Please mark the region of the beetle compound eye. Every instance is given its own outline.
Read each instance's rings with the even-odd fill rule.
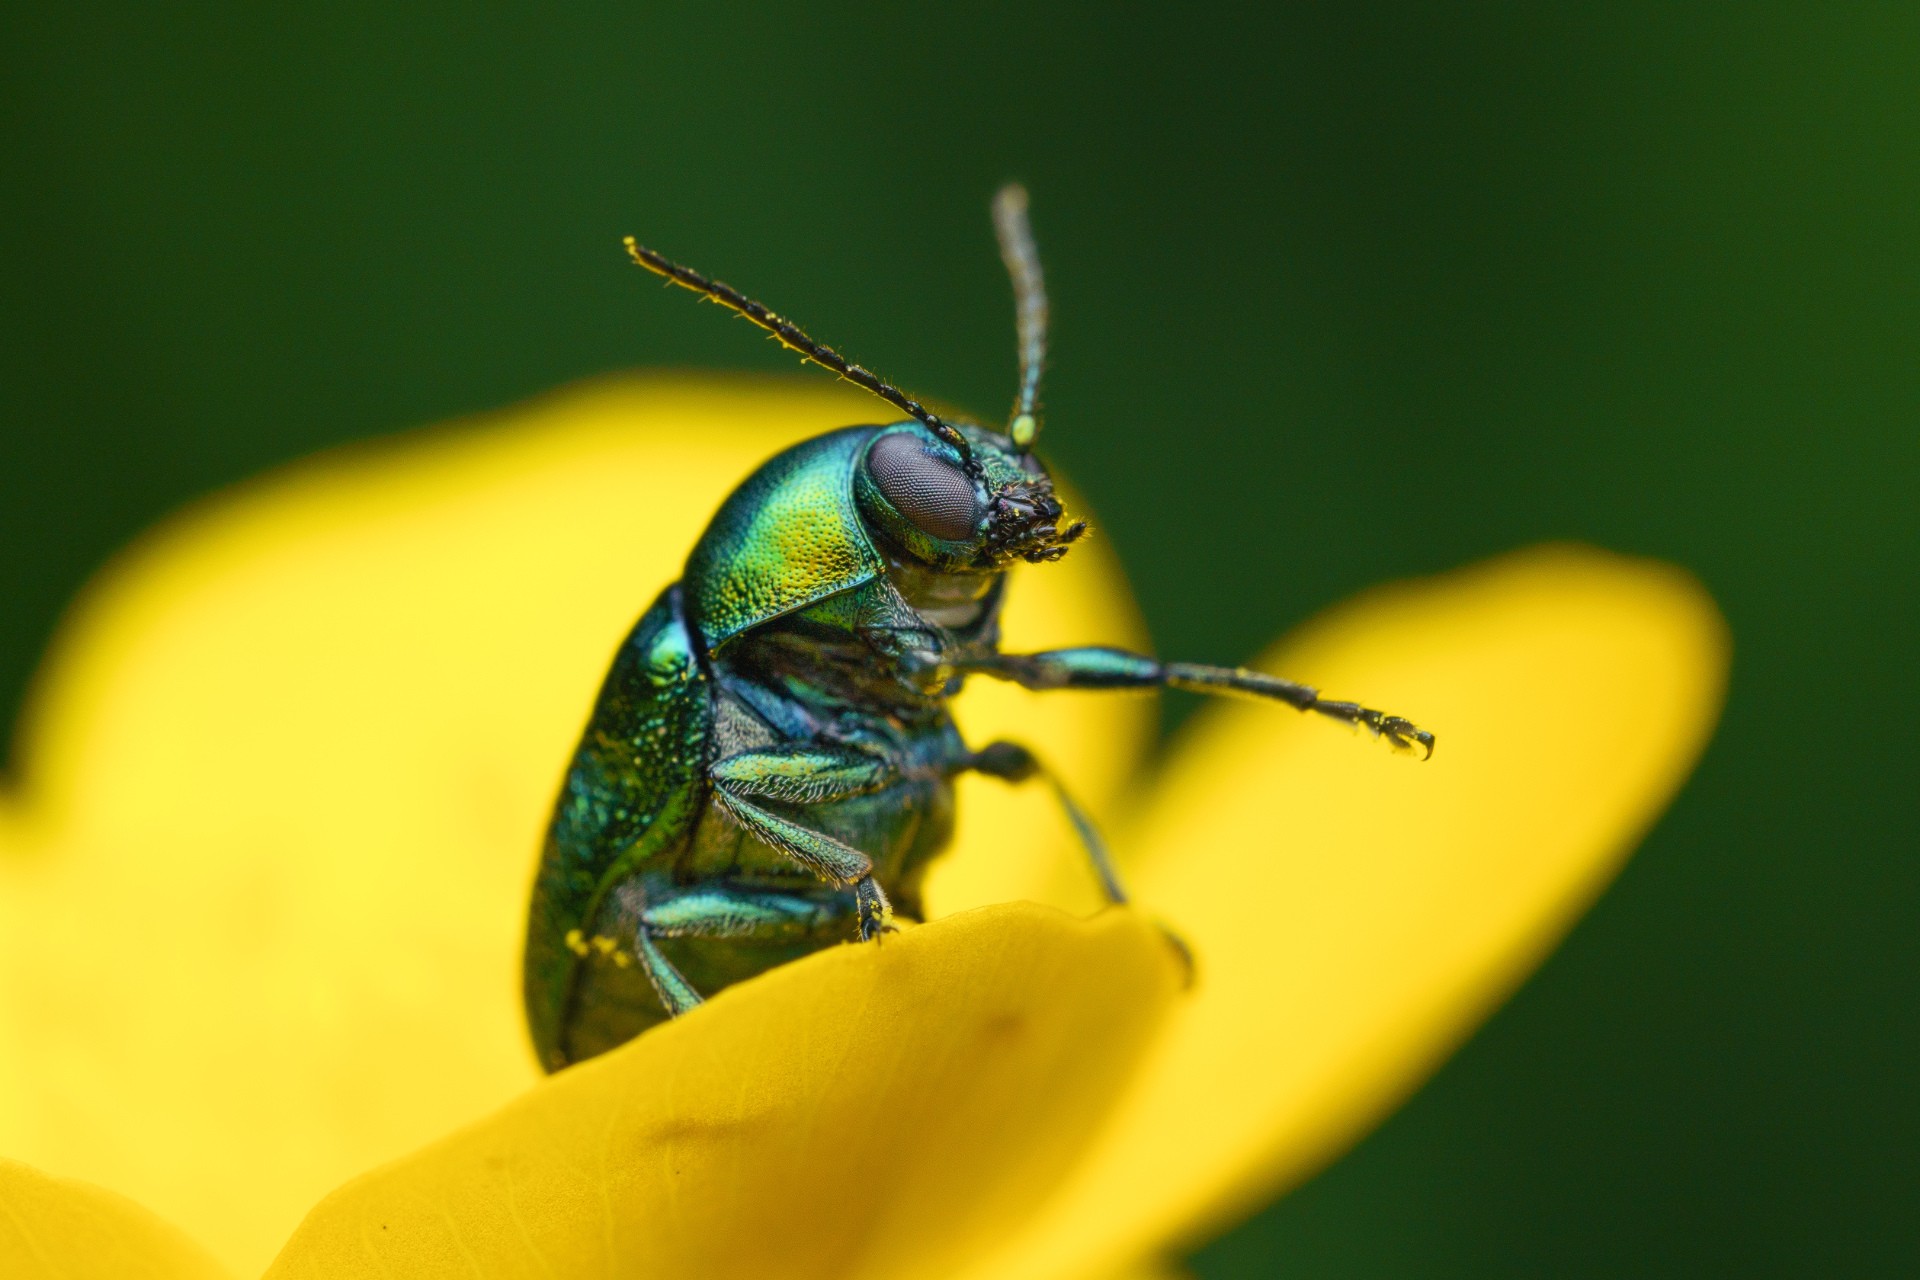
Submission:
[[[931,453],[911,434],[895,434],[882,437],[871,447],[866,464],[871,478],[888,501],[926,534],[950,541],[964,541],[974,536],[980,513],[973,479],[957,466]]]

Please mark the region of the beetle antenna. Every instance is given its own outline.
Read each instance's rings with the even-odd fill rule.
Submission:
[[[1014,286],[1019,351],[1020,379],[1009,425],[1009,435],[1022,452],[1030,449],[1039,431],[1039,388],[1046,357],[1049,309],[1041,267],[1028,216],[1028,194],[1022,185],[1014,183],[1002,187],[993,201],[993,215],[1001,256]]]
[[[955,448],[969,469],[975,464],[966,437],[957,429],[867,369],[847,360],[832,348],[815,340],[787,319],[722,282],[712,280],[639,244],[633,236],[624,237],[625,246],[634,263],[677,285],[697,293],[737,313],[769,333],[787,349],[866,390],[921,422],[938,437]]]

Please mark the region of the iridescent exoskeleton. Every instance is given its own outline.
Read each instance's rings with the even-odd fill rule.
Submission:
[[[847,427],[800,443],[767,461],[726,498],[673,583],[640,618],[615,657],[562,786],[534,886],[525,963],[525,998],[537,1054],[550,1071],[609,1049],[728,985],[835,942],[878,939],[898,916],[919,917],[922,875],[952,834],[954,776],[969,770],[1014,783],[1043,777],[1058,796],[1110,901],[1125,897],[1093,824],[1026,747],[1006,740],[970,749],[955,727],[948,705],[970,674],[1008,680],[1034,689],[1170,687],[1269,698],[1361,727],[1395,748],[1430,755],[1434,738],[1407,721],[1253,670],[1170,662],[1105,646],[1008,655],[997,648],[1006,570],[1014,563],[1057,561],[1086,530],[1064,518],[1048,472],[1035,453],[1048,309],[1021,188],[1008,187],[995,199],[995,224],[1016,296],[1022,376],[1006,431],[946,421],[748,297],[627,241],[635,263],[741,313],[803,356],[866,388],[908,416],[888,425]]]

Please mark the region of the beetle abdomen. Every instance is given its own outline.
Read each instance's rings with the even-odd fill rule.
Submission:
[[[567,772],[546,838],[532,899],[524,974],[524,996],[538,1056],[550,1070],[576,1058],[565,1045],[584,957],[610,954],[611,935],[601,928],[615,886],[651,865],[665,865],[685,842],[705,795],[705,770],[713,710],[710,680],[695,654],[677,584],[668,588],[638,621],[617,654]]]

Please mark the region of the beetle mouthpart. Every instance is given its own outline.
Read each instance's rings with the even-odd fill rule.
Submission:
[[[1058,526],[1064,510],[1054,496],[1050,481],[1043,480],[1010,485],[995,494],[988,506],[988,528],[983,550],[987,559],[996,566],[1019,558],[1032,563],[1055,562],[1065,555],[1070,545],[1084,536],[1088,528],[1086,521],[1077,521],[1064,528]]]

